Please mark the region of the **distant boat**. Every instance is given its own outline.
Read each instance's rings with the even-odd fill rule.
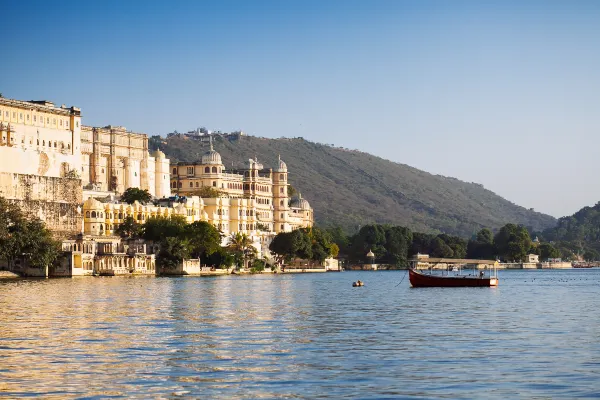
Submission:
[[[411,268],[409,271],[409,279],[412,287],[490,287],[498,285],[498,279],[496,275],[487,277],[482,274],[481,276],[445,276],[421,273]]]

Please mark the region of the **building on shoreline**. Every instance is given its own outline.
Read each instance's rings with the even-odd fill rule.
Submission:
[[[225,170],[220,154],[214,150],[209,135],[210,149],[197,163],[179,163],[172,166],[161,150],[149,155],[147,135],[128,131],[121,126],[91,127],[82,125],[80,108],[57,106],[47,101],[23,101],[0,98],[0,195],[17,204],[30,216],[38,218],[62,241],[66,259],[62,265],[39,272],[40,276],[88,275],[93,273],[118,274],[155,274],[154,249],[125,241],[114,235],[117,228],[128,215],[141,224],[151,217],[179,215],[184,216],[187,222],[207,221],[223,233],[224,246],[230,234],[240,232],[248,235],[259,252],[268,252],[268,244],[277,233],[313,225],[313,211],[308,202],[300,197],[292,199],[288,197],[287,166],[280,158],[275,169],[267,169],[255,159],[248,161],[245,169]],[[155,199],[156,205],[124,204],[117,200],[118,195],[131,187],[146,189]],[[218,190],[218,196],[200,197],[193,193],[206,186]],[[20,272],[36,275],[24,265],[19,265]],[[171,197],[171,191],[180,194]]]
[[[248,159],[243,169],[226,170],[222,162],[220,154],[215,151],[211,141],[210,150],[205,153],[198,162],[180,162],[171,166],[171,190],[181,196],[191,196],[202,193],[203,189],[210,188],[235,204],[235,199],[247,199],[251,201],[251,205],[248,216],[254,217],[252,223],[257,225],[252,226],[253,230],[260,229],[271,233],[287,232],[300,228],[305,228],[313,225],[314,213],[308,202],[299,195],[297,199],[290,199],[288,193],[288,171],[286,163],[279,158],[275,169],[267,169],[256,159]],[[228,230],[232,232],[242,229],[244,222],[237,217],[242,215],[242,211],[235,207],[230,207],[225,201],[219,215],[228,216],[227,220],[231,221]]]

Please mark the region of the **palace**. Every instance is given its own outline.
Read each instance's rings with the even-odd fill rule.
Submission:
[[[249,208],[252,228],[274,233],[287,232],[299,228],[312,226],[313,220],[313,211],[308,202],[300,197],[291,200],[288,194],[288,172],[286,163],[279,158],[276,169],[267,169],[255,159],[247,161],[244,169],[226,170],[222,162],[220,154],[214,150],[211,140],[209,151],[204,154],[199,162],[193,163],[180,162],[172,166],[171,177],[171,190],[182,196],[187,196],[202,193],[203,188],[211,188],[229,200],[221,203],[217,218],[225,233],[241,230],[243,222],[238,218],[242,212],[235,206],[235,199],[247,199],[251,201]]]
[[[231,233],[241,232],[248,235],[260,253],[268,254],[268,244],[277,233],[312,226],[314,215],[309,203],[300,196],[289,198],[287,165],[279,158],[275,168],[266,168],[255,159],[249,159],[243,169],[226,170],[210,139],[210,148],[198,162],[172,164],[160,150],[149,155],[147,135],[128,131],[121,126],[91,127],[81,125],[81,110],[76,107],[57,106],[47,101],[20,101],[0,98],[0,195],[18,204],[28,214],[39,218],[62,240],[67,262],[44,274],[65,275],[85,275],[93,273],[155,273],[154,249],[148,249],[144,243],[126,243],[116,236],[116,229],[128,216],[143,224],[150,217],[180,215],[190,222],[206,220],[222,232],[225,246]],[[118,196],[131,186],[146,190],[156,199],[151,205],[119,203]],[[215,189],[207,195],[206,188]]]

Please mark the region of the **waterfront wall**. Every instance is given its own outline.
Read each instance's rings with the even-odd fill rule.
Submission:
[[[63,238],[75,235],[82,231],[82,217],[80,205],[82,199],[81,180],[73,178],[62,178],[12,173],[0,173],[0,196],[4,197],[19,206],[27,216],[41,219],[57,238]]]

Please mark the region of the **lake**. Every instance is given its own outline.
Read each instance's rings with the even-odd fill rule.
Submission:
[[[496,288],[411,289],[403,271],[349,272],[320,274],[233,276],[210,278],[93,277],[66,279],[0,281],[0,397],[113,398],[339,398],[600,398],[600,269],[563,270],[499,271],[500,285]],[[353,289],[351,283],[359,278],[367,286]]]

